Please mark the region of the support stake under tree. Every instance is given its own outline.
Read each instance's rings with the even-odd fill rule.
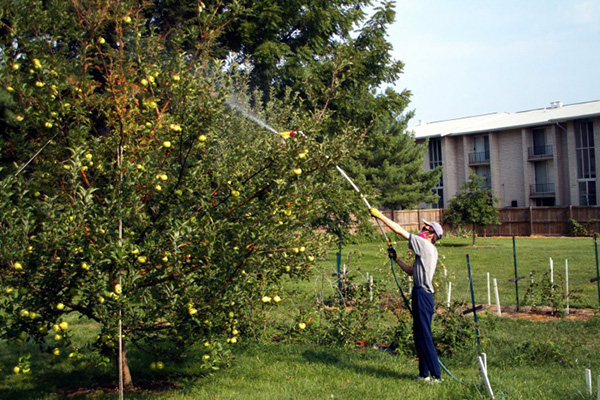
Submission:
[[[481,347],[480,341],[477,315],[476,311],[484,306],[476,306],[475,301],[473,285],[469,255],[467,253],[466,258],[468,270],[468,273],[472,303],[472,308],[464,311],[463,310],[463,314],[473,313],[474,320],[476,331],[476,339],[479,351]]]
[[[516,296],[516,310],[518,313],[520,309],[519,302],[519,290],[518,281],[524,278],[524,276],[518,276],[517,258],[516,251],[516,247],[515,236],[512,237],[513,245],[513,249],[514,271],[514,277],[513,279],[509,279],[510,282],[514,282],[515,284]]]
[[[599,259],[598,252],[597,233],[595,233],[594,236],[595,255],[596,265],[596,277],[591,279],[590,281],[591,283],[596,282],[597,284],[598,289],[598,293],[599,307],[600,305],[600,276]]]

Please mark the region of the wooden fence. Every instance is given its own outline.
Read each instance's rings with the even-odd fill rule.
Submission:
[[[501,224],[496,226],[487,226],[483,228],[477,228],[477,235],[482,236],[565,236],[569,234],[570,225],[569,220],[573,220],[586,227],[589,232],[600,232],[600,206],[571,206],[567,207],[523,207],[505,208],[498,210]],[[423,219],[430,221],[443,222],[444,209],[423,209],[421,210],[393,210],[383,211],[383,213],[409,231],[417,231],[422,224]],[[444,224],[444,229],[450,232],[450,227]]]

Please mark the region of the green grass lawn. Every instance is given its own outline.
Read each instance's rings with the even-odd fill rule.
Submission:
[[[443,373],[444,382],[436,386],[415,381],[417,362],[413,357],[395,354],[369,346],[361,348],[350,346],[320,346],[303,339],[301,335],[310,335],[310,329],[296,333],[296,339],[271,342],[276,327],[293,324],[299,310],[309,310],[319,298],[336,298],[335,248],[331,254],[319,262],[312,277],[304,282],[284,282],[281,289],[283,301],[264,317],[265,333],[260,342],[254,342],[247,336],[234,349],[235,356],[230,367],[216,371],[211,376],[199,376],[195,363],[202,351],[201,346],[191,351],[188,360],[181,364],[168,363],[163,371],[149,371],[147,358],[132,351],[130,357],[134,382],[151,389],[126,394],[127,399],[295,399],[301,397],[320,399],[396,399],[400,398],[489,399],[481,383],[476,362],[479,348],[473,342],[456,354],[441,354],[441,360],[460,382]],[[499,318],[490,311],[479,313],[482,349],[487,353],[490,380],[497,398],[516,399],[593,399],[596,395],[589,397],[585,391],[585,368],[592,369],[595,387],[600,370],[600,316],[584,322],[557,317],[545,322]],[[116,391],[96,390],[100,387],[116,387],[116,373],[110,369],[74,366],[66,355],[55,357],[41,353],[30,343],[18,349],[0,341],[0,399],[117,398]],[[470,247],[470,238],[443,239],[438,248],[453,285],[453,299],[470,302],[466,255],[470,257],[477,303],[487,303],[487,272],[498,281],[502,306],[515,306],[515,286],[507,280],[514,276],[512,238],[478,238],[477,247]],[[597,286],[588,281],[595,273],[594,240],[587,238],[517,238],[518,274],[527,276],[519,289],[525,294],[531,269],[542,273],[549,269],[549,257],[553,257],[556,273],[564,274],[564,260],[569,259],[571,289],[577,289],[579,298],[571,302],[571,307],[598,307]],[[370,243],[344,246],[342,258],[352,280],[359,283],[371,274],[379,288],[397,294],[384,243]],[[33,351],[32,372],[26,375],[15,375],[10,372],[16,358],[27,351]],[[94,325],[72,319],[70,324],[77,327],[82,342],[96,335]],[[436,298],[445,301],[445,280],[441,279]],[[400,254],[406,253],[406,241],[395,244]],[[70,393],[77,388],[85,388],[77,394]],[[394,324],[393,319],[383,323]]]

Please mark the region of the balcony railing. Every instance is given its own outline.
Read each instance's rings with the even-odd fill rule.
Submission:
[[[485,151],[483,152],[479,152],[469,153],[469,163],[470,165],[481,164],[489,164],[490,162],[490,153],[489,151]]]
[[[540,183],[536,184],[532,184],[530,188],[531,197],[532,196],[539,196],[537,197],[546,196],[554,196],[555,194],[555,184],[553,183]]]
[[[546,145],[542,146],[537,146],[529,147],[528,150],[528,156],[529,160],[547,159],[553,157],[553,146],[551,145]]]

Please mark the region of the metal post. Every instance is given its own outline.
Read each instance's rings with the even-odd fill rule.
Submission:
[[[598,279],[600,276],[599,260],[598,253],[597,233],[595,233],[594,236],[595,253],[596,267],[596,279],[598,290],[598,294],[599,306],[600,304],[600,279]]]
[[[515,282],[516,296],[516,311],[519,312],[519,300],[518,277],[517,258],[516,251],[516,247],[515,236],[513,236],[513,249],[514,269]]]
[[[468,274],[470,285],[470,289],[472,302],[474,319],[476,330],[476,338],[478,346],[479,348],[480,346],[480,342],[478,324],[477,316],[476,311],[476,307],[474,293],[472,276],[469,256],[467,253],[466,258],[468,270]]]

